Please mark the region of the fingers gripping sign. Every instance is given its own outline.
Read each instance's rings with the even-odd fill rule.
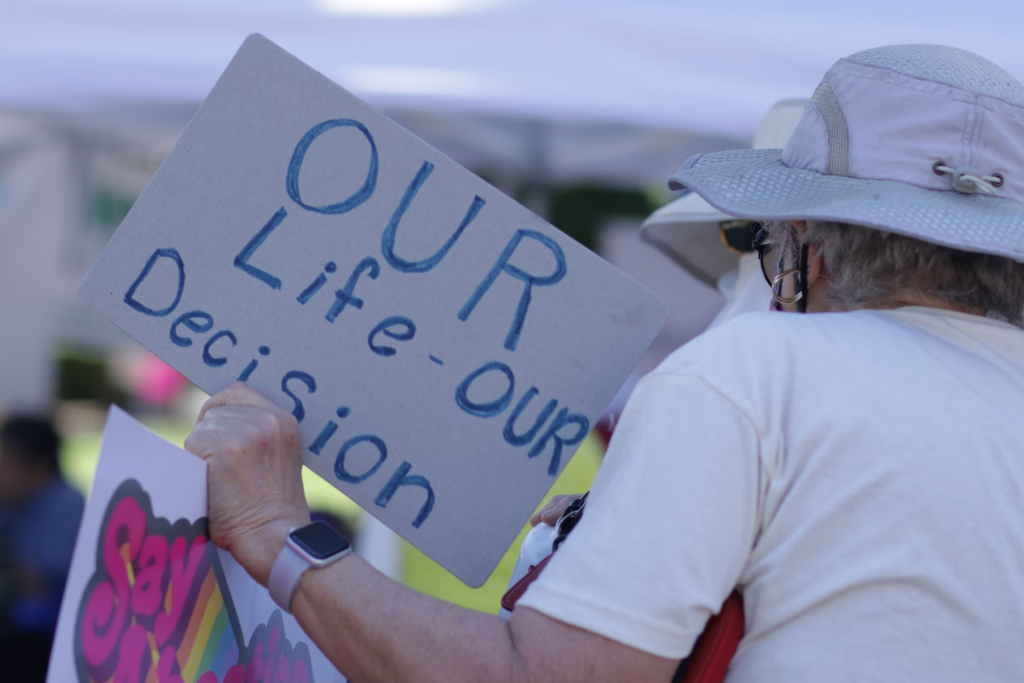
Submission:
[[[530,525],[535,526],[541,523],[554,527],[572,502],[580,498],[582,494],[561,494],[555,496],[538,512],[533,515],[530,520]]]
[[[211,538],[217,545],[230,551],[256,580],[265,585],[274,559],[283,545],[287,529],[309,523],[309,513],[303,491],[298,423],[292,414],[278,407],[259,391],[241,382],[236,382],[209,399],[201,410],[196,424],[185,442],[186,449],[207,461],[209,474],[208,483],[209,524]]]

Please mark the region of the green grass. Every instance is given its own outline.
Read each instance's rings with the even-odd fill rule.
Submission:
[[[435,562],[403,540],[403,583],[419,591],[462,606],[481,611],[496,613],[514,567],[520,546],[530,526],[525,526],[487,582],[477,590],[469,588]],[[99,455],[103,432],[95,431],[71,435],[65,439],[61,459],[63,471],[70,483],[85,494],[90,490]],[[564,493],[580,493],[589,490],[604,450],[600,440],[590,435],[556,481],[541,505],[545,504],[551,496]],[[354,502],[310,470],[304,468],[303,474],[307,500],[311,508],[333,513],[357,528],[362,511]],[[178,420],[148,420],[144,423],[157,434],[178,446],[182,445],[191,428],[191,422]]]

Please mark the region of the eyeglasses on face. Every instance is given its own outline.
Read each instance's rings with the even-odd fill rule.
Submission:
[[[801,269],[799,266],[787,269],[781,264],[777,252],[773,251],[773,243],[768,241],[769,235],[766,230],[761,229],[754,238],[753,247],[758,254],[762,274],[767,284],[771,287],[773,298],[776,303],[785,305],[797,303],[802,313],[804,309]],[[792,283],[793,293],[789,295],[784,294],[784,280],[790,276],[796,276],[797,280]],[[808,246],[804,245],[802,258],[805,262],[807,257],[806,251]]]
[[[774,280],[777,274],[779,262],[772,252],[773,250],[773,244],[768,241],[769,235],[767,231],[762,228],[757,232],[752,243],[753,249],[757,252],[763,277],[769,286],[774,286]]]

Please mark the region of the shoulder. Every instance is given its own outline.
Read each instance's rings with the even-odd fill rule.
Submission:
[[[760,312],[744,314],[700,335],[673,353],[658,369],[668,372],[681,371],[687,368],[704,366],[711,361],[751,359],[760,362],[770,358],[777,363],[785,360],[796,354],[811,352],[819,354],[828,352],[829,348],[854,345],[864,337],[892,335],[902,324],[892,316],[880,311],[859,311],[855,312],[806,314]]]
[[[699,336],[673,353],[644,380],[651,382],[669,381],[672,376],[693,376],[699,378],[734,402],[750,410],[749,401],[757,399],[779,401],[791,386],[812,379],[817,383],[834,374],[842,374],[851,363],[870,362],[870,356],[900,332],[901,323],[887,316],[865,311],[859,312],[804,315],[766,312],[744,314]]]
[[[802,328],[806,327],[793,315],[765,312],[757,312],[739,316],[698,336],[675,351],[662,362],[652,375],[673,374],[693,374],[710,379],[717,375],[724,367],[755,366],[769,356],[777,359],[778,353],[792,346],[801,336]]]

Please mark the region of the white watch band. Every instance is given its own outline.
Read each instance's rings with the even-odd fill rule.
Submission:
[[[286,538],[286,543],[276,558],[271,570],[268,587],[271,596],[275,603],[286,612],[291,614],[291,602],[298,587],[303,573],[313,565],[308,560],[293,549]]]

